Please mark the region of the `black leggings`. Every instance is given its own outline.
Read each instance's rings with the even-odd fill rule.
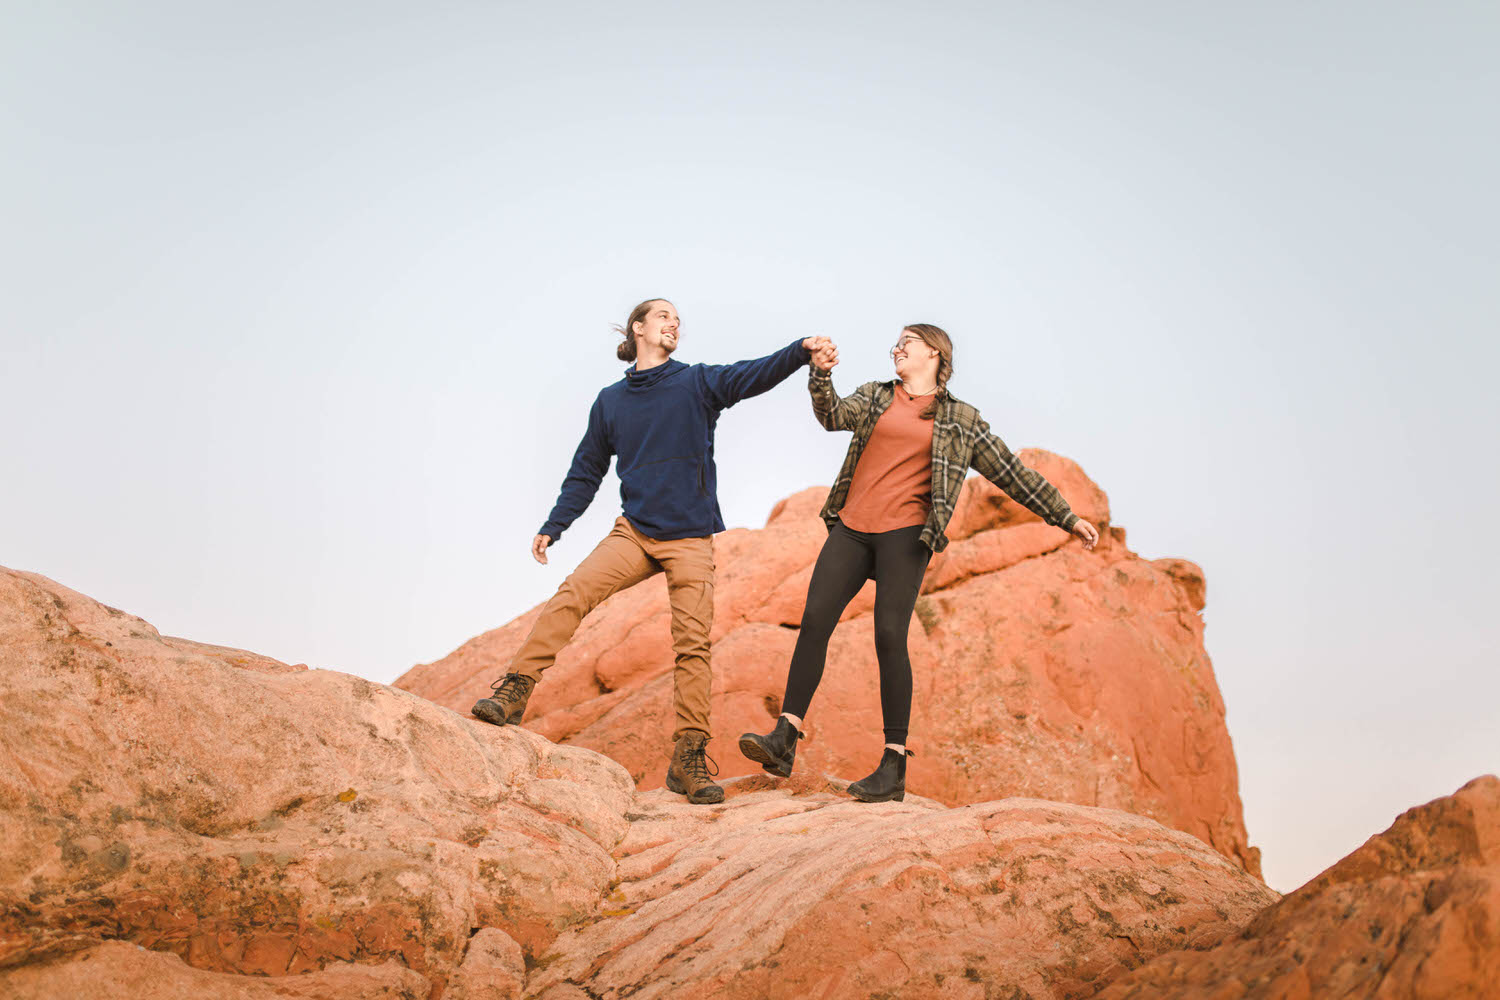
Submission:
[[[840,521],[832,528],[815,565],[783,699],[783,711],[803,718],[823,674],[828,644],[840,616],[868,578],[876,581],[874,623],[884,729],[887,743],[906,744],[912,693],[912,678],[907,643],[908,626],[932,551],[921,540],[922,525],[878,533],[852,531]]]

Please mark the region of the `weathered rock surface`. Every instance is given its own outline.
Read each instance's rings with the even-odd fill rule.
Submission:
[[[705,810],[658,790],[639,799],[622,767],[587,749],[555,746],[537,734],[470,721],[411,694],[337,673],[289,668],[248,653],[163,637],[147,624],[36,575],[0,569],[0,837],[0,993],[22,996],[409,997],[491,1000],[583,986],[599,995],[760,995],[815,986],[827,996],[865,996],[869,990],[968,990],[974,983],[1024,984],[1040,998],[1088,988],[1164,949],[1221,937],[1276,895],[1201,842],[1136,815],[1017,800],[951,810],[930,799],[865,808],[806,771],[780,789],[763,776],[736,781],[726,804]],[[847,964],[830,980],[817,955],[837,926]]]
[[[1126,810],[1193,834],[1258,875],[1259,852],[1247,842],[1224,706],[1203,643],[1204,574],[1185,559],[1143,560],[1126,548],[1122,529],[1110,529],[1107,497],[1074,463],[1046,452],[1027,450],[1020,457],[1056,484],[1080,515],[1102,526],[1102,542],[1092,554],[977,477],[968,481],[948,532],[953,543],[930,564],[909,634],[915,686],[908,786],[948,804],[1030,797]],[[713,718],[718,738],[709,748],[727,778],[759,771],[734,749],[741,731],[767,732],[776,717],[814,560],[827,534],[816,514],[827,491],[811,488],[777,504],[763,530],[732,530],[717,537]],[[557,742],[593,748],[624,764],[641,789],[661,787],[670,750],[672,664],[665,585],[660,575],[608,600],[589,617],[533,695],[525,725]],[[799,748],[799,766],[848,778],[862,777],[878,762],[882,740],[872,622],[873,584],[852,601],[830,645],[828,667],[807,721],[810,738]],[[507,625],[476,637],[440,661],[414,667],[395,684],[463,713],[486,692],[530,630],[538,608]],[[580,560],[594,539],[570,539],[567,559]]]
[[[245,652],[162,637],[147,624],[34,575],[0,569],[0,992],[5,997],[381,1000],[622,1000],[626,997],[1014,998],[1485,997],[1500,974],[1500,779],[1486,777],[1416,810],[1285,900],[1201,840],[1129,812],[1018,797],[951,808],[931,798],[872,806],[848,800],[839,781],[804,767],[787,783],[759,776],[732,779],[723,805],[694,807],[661,789],[637,792],[621,766],[587,749],[555,746],[534,733],[473,722],[408,693],[335,673],[295,668]]]
[[[1258,915],[1241,933],[1210,949],[1170,952],[1118,980],[1099,996],[1104,1000],[1270,1000],[1310,1000],[1327,997],[1410,998],[1414,1000],[1480,1000],[1500,996],[1500,780],[1492,775],[1475,779],[1452,795],[1407,811],[1387,830],[1316,878]]]
[[[292,976],[256,977],[205,971],[190,967],[173,954],[153,951],[120,941],[108,941],[53,961],[0,971],[0,986],[9,1000],[249,1000],[335,1000],[426,1000],[431,984],[419,974],[392,961],[376,966],[345,966]]]
[[[692,807],[663,790],[640,793],[630,833],[619,849],[619,885],[602,920],[561,935],[526,987],[544,1000],[570,998],[766,997],[1055,998],[1088,996],[1117,974],[1166,949],[1218,941],[1278,895],[1196,839],[1146,819],[1114,811],[1019,798],[950,809],[930,801],[867,805],[825,793],[796,796],[781,790],[732,794],[720,808]]]
[[[162,637],[149,625],[35,575],[0,569],[0,898],[0,968],[33,966],[8,975],[1,993],[43,980],[37,963],[54,962],[50,975],[129,982],[133,976],[203,984],[204,995],[240,996],[241,985],[202,979],[200,972],[275,976],[344,968],[350,996],[397,996],[413,982],[408,974],[377,976],[363,966],[396,963],[436,990],[451,982],[454,997],[511,995],[480,989],[510,980],[518,993],[523,954],[538,954],[566,927],[593,918],[615,872],[611,851],[625,834],[633,788],[623,768],[588,750],[560,747],[521,729],[500,730],[456,715],[411,694],[334,672],[289,668],[250,654]],[[116,939],[179,955],[195,972],[181,970],[97,945]]]

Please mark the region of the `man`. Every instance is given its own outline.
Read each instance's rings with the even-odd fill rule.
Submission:
[[[653,298],[637,305],[619,331],[624,339],[617,349],[619,359],[635,362],[622,379],[599,392],[556,505],[532,543],[533,557],[546,564],[546,550],[590,504],[613,456],[617,456],[623,511],[609,534],[559,587],[491,695],[475,704],[472,714],[495,725],[520,723],[531,692],[587,614],[609,596],[663,571],[666,576],[672,616],[676,726],[666,786],[697,804],[723,801],[723,789],[711,781],[705,747],[710,738],[710,634],[713,617],[714,565],[712,535],[725,529],[717,500],[713,434],[720,412],[741,400],[769,390],[812,360],[814,351],[827,358],[834,349],[824,337],[797,341],[768,357],[726,365],[688,365],[670,358],[681,340],[680,320],[671,302]]]

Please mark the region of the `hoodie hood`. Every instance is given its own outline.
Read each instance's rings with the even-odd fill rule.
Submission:
[[[625,378],[628,388],[635,390],[650,389],[663,379],[679,371],[685,370],[688,366],[683,362],[671,358],[667,362],[642,372],[638,372],[634,364],[625,371]]]

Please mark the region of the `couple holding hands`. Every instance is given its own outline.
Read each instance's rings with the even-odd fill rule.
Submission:
[[[705,749],[709,740],[714,569],[712,534],[725,530],[717,500],[713,434],[721,410],[772,388],[806,364],[814,414],[827,431],[853,431],[848,454],[820,513],[830,532],[815,565],[782,701],[782,712],[770,734],[743,734],[740,751],[772,775],[790,776],[806,713],[823,673],[828,644],[841,613],[868,579],[876,580],[874,623],[885,745],[876,771],[848,787],[854,798],[874,802],[904,798],[912,681],[907,645],[908,627],[929,559],[948,544],[944,533],[970,467],[1048,523],[1076,535],[1088,549],[1099,539],[1094,526],[1078,518],[1051,483],[1019,462],[973,407],[951,396],[946,386],[953,372],[951,339],[939,327],[918,323],[903,328],[890,352],[896,378],[864,384],[842,399],[833,389],[830,373],[839,360],[836,345],[822,336],[799,340],[766,357],[725,365],[686,364],[672,358],[682,336],[679,318],[670,301],[652,298],[637,305],[621,328],[617,357],[634,363],[621,380],[600,391],[552,514],[532,541],[532,556],[545,564],[548,548],[591,502],[614,455],[621,484],[623,516],[547,602],[506,673],[472,709],[474,716],[497,725],[520,723],[531,692],[587,614],[606,598],[662,571],[667,579],[674,653],[675,743],[665,785],[697,804],[723,801]]]

